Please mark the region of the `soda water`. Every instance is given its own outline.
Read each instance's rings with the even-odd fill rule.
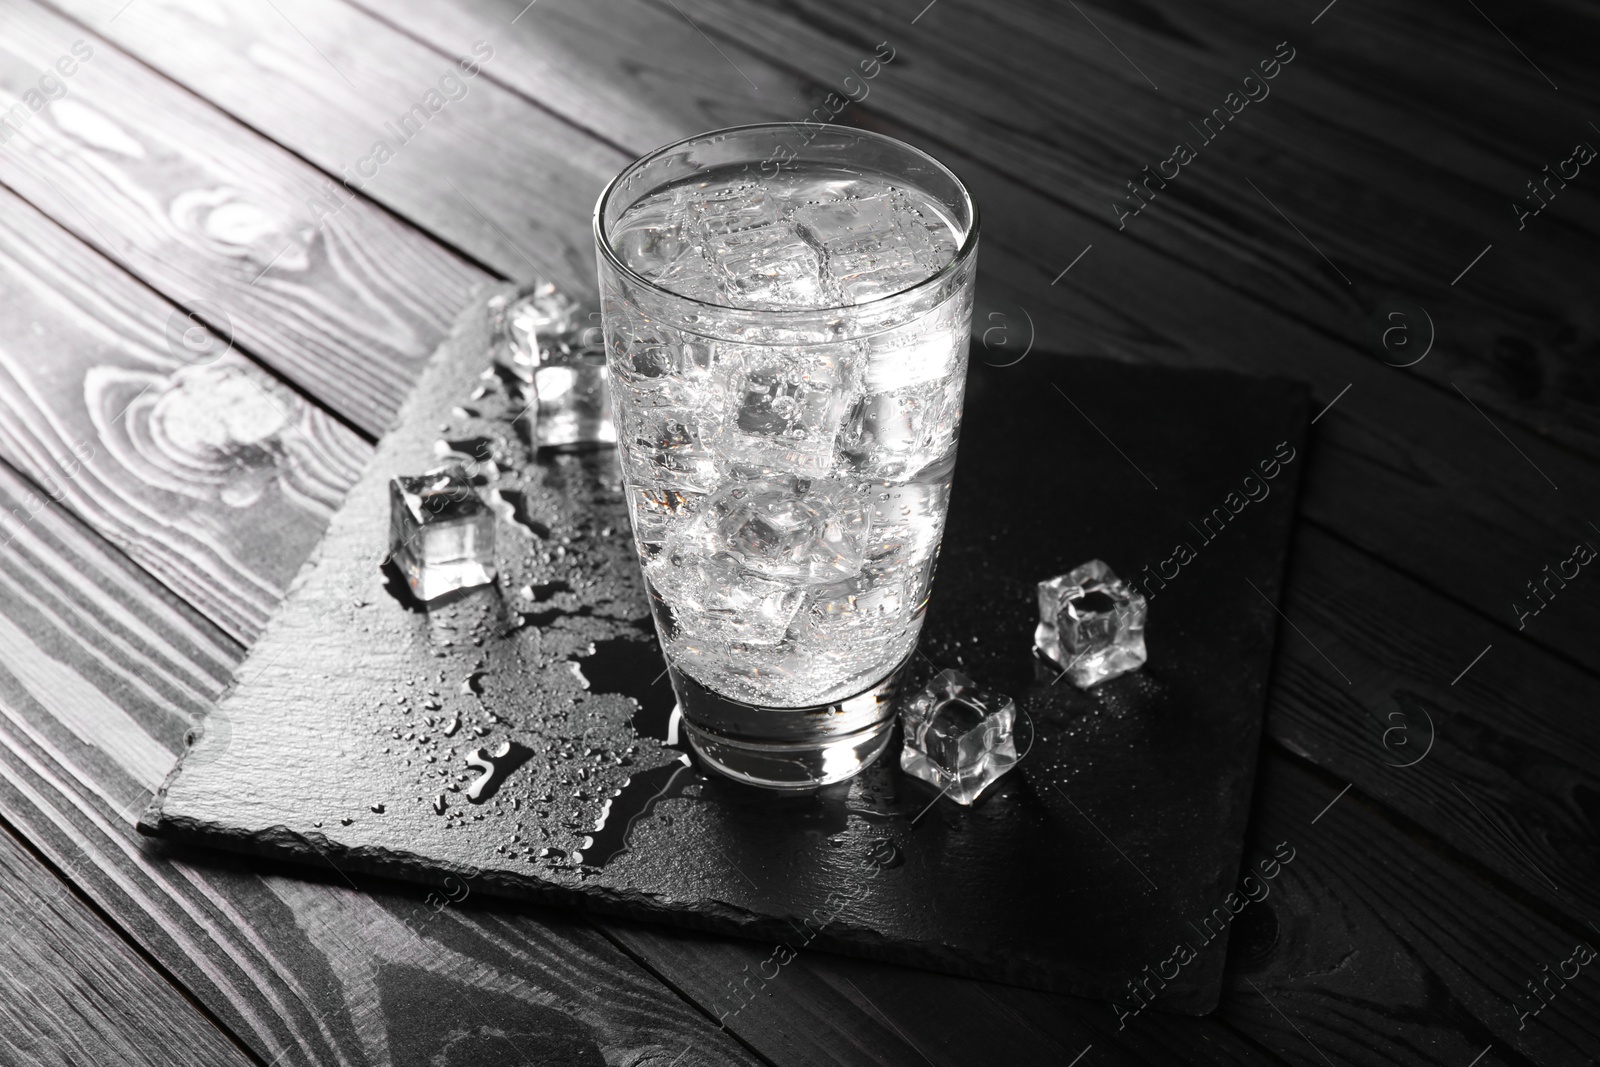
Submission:
[[[950,266],[966,236],[930,194],[888,177],[812,164],[757,177],[749,166],[711,172],[652,193],[627,208],[609,238],[627,267],[664,290],[701,302],[698,312],[670,327],[629,302],[607,298],[607,327],[626,491],[651,601],[669,659],[701,684],[740,701],[770,707],[802,707],[842,699],[876,684],[912,652],[921,626],[946,512],[964,391],[971,287],[868,336],[848,336],[843,324],[872,301],[917,287]],[[810,312],[790,317],[816,328],[772,343],[748,313]]]

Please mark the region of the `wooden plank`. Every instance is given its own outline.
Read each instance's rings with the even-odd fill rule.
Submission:
[[[1577,943],[1600,946],[1600,937],[1581,921],[1556,919],[1481,880],[1353,794],[1324,810],[1339,792],[1339,782],[1271,749],[1261,765],[1254,842],[1288,842],[1295,856],[1260,903],[1250,903],[1234,921],[1233,985],[1218,1014],[1291,1063],[1467,1064],[1487,1052],[1482,1062],[1560,1064],[1586,1062],[1600,1039],[1600,983],[1577,980],[1540,986],[1550,1006],[1535,1015],[1519,1017],[1544,1002],[1528,990],[1570,958]],[[1440,792],[1437,803],[1455,807],[1460,799]],[[1130,1029],[1146,1022],[1144,1012],[1127,1021]],[[1184,937],[1183,922],[1174,921],[1174,937]]]
[[[509,27],[448,57],[394,34],[368,15],[343,5],[291,0],[262,5],[241,2],[131,5],[111,23],[119,5],[98,0],[72,0],[55,6],[90,24],[120,46],[335,176],[356,175],[363,193],[510,276],[541,274],[579,293],[594,288],[594,256],[588,222],[601,186],[627,162],[623,154],[485,79]],[[295,136],[282,136],[286,119]]]
[[[1118,1029],[1116,1016],[1104,1001],[1080,999],[806,951],[789,958],[775,945],[752,949],[749,945],[624,922],[607,922],[610,935],[692,997],[769,1059],[786,1067],[825,1067],[836,1064],[1069,1064],[1082,1054],[1084,1064],[1266,1064],[1279,1062],[1216,1017],[1197,1018],[1149,1013],[1137,1028]]]
[[[370,445],[214,336],[204,333],[189,356],[198,329],[180,309],[162,300],[14,195],[0,189],[0,296],[17,326],[0,339],[0,401],[8,413],[0,428],[0,455],[32,478],[40,492],[68,506],[237,638],[257,633],[370,452]]]
[[[64,95],[19,125],[0,151],[0,180],[82,239],[223,333],[265,364],[369,435],[380,434],[467,295],[486,276],[359,196],[344,191],[329,177],[129,58],[93,33],[28,0],[0,10],[0,95],[21,99],[47,72]]]
[[[1491,869],[1509,885],[1575,918],[1600,912],[1600,890],[1593,875],[1600,866],[1600,817],[1587,798],[1600,794],[1600,730],[1592,711],[1600,702],[1600,683],[1590,674],[1408,580],[1314,526],[1301,526],[1282,608],[1298,628],[1281,641],[1267,731],[1278,742]],[[1330,662],[1353,680],[1350,686],[1328,684]],[[1381,586],[1389,594],[1376,604],[1367,591]]]
[[[1534,231],[1514,234],[1508,207],[1556,145],[1568,155],[1583,126],[1544,104],[1519,77],[1490,100],[1460,85],[1489,59],[1455,13],[1376,12],[1340,22],[1344,48],[1305,36],[1305,19],[1254,6],[1201,15],[1188,7],[1145,20],[1133,12],[1103,12],[1108,28],[1160,65],[1165,92],[1156,94],[1079,12],[1056,4],[989,6],[946,2],[914,27],[897,4],[856,11],[847,27],[822,4],[798,4],[780,11],[732,0],[690,6],[730,59],[723,63],[679,12],[618,2],[528,12],[525,30],[505,40],[519,60],[490,73],[609,140],[636,150],[733,121],[802,121],[830,92],[847,92],[865,105],[845,108],[840,121],[890,119],[911,140],[1002,166],[1011,178],[1100,233],[1063,248],[1060,266],[1086,243],[1130,240],[1130,235],[1193,269],[1214,274],[1238,302],[1288,312],[1296,321],[1365,354],[1400,365],[1422,351],[1425,322],[1413,311],[1407,328],[1382,344],[1390,300],[1421,301],[1437,317],[1439,344],[1413,373],[1470,388],[1487,409],[1598,455],[1600,417],[1583,397],[1584,266],[1593,256],[1599,214],[1591,201],[1569,196]],[[1197,122],[1276,42],[1289,37],[1310,59],[1286,70],[1271,104],[1246,110],[1239,149],[1216,149],[1152,206],[1150,215],[1117,230],[1110,204],[1188,129],[1166,106],[1173,99],[1190,101]],[[374,13],[447,49],[490,31],[521,8],[515,2],[404,4],[397,9],[359,0]],[[1352,290],[1259,199],[1245,180],[1274,184],[1274,203],[1290,189],[1300,225],[1355,276]],[[1511,251],[1516,266],[1467,298],[1447,284],[1492,239]],[[865,84],[857,67],[881,36],[896,49],[896,60]],[[1407,42],[1448,31],[1460,57],[1431,50],[1420,56]],[[605,107],[584,101],[590,67],[606,71]],[[1265,163],[1269,177],[1239,166],[1211,166],[1218,151]],[[1327,116],[1361,115],[1358,129]],[[1027,165],[1008,165],[1026,141]],[[1526,287],[1515,301],[1509,271]]]
[[[506,1055],[498,1031],[531,1057],[560,1062],[748,1063],[750,1057],[578,918],[479,907],[469,880],[440,895],[381,883],[352,884],[332,868],[322,878],[282,877],[270,869],[165,847],[136,835],[132,825],[201,713],[214,703],[243,654],[239,646],[56,506],[29,507],[29,486],[0,464],[0,512],[15,516],[0,566],[8,596],[0,600],[0,815],[52,863],[72,872],[78,888],[262,1059],[277,1064],[428,1062],[447,1048],[490,1060]]]
[[[4,828],[0,826],[0,1062],[55,1067],[92,1063],[185,1067],[219,1067],[249,1064],[249,1058],[130,948]]]

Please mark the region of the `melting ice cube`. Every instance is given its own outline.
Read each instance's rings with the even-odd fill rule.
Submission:
[[[902,713],[904,744],[901,756],[901,769],[940,788],[944,794],[964,805],[971,805],[986,788],[1015,765],[1018,758],[1013,737],[1015,705],[1010,697],[983,689],[958,671],[944,670],[909,701]]]
[[[597,346],[570,347],[563,342],[545,350],[533,372],[532,390],[536,398],[535,443],[539,447],[594,443],[614,443],[618,437],[612,419],[607,369],[603,349]]]
[[[510,295],[491,299],[489,312],[501,358],[524,383],[534,445],[547,446],[615,442],[616,436],[612,422],[605,352],[590,316],[585,317],[581,305],[548,282],[537,281]]]
[[[897,190],[843,200],[803,205],[794,211],[794,220],[823,251],[824,266],[835,291],[848,293],[852,304],[895,293],[929,277],[950,261],[951,251],[947,226],[931,227],[911,202]]]
[[[1083,689],[1140,667],[1147,659],[1144,635],[1147,613],[1147,599],[1118,578],[1104,561],[1092,560],[1066,574],[1038,584],[1039,621],[1034,640],[1041,652],[1062,666],[1074,684]]]
[[[455,590],[486,584],[494,578],[494,515],[474,490],[464,470],[458,464],[435,469],[419,477],[401,477],[390,480],[391,515],[390,555],[417,597],[425,602]]]

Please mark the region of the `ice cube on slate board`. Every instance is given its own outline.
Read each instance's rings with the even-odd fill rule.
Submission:
[[[986,788],[1015,765],[1018,758],[1014,742],[1015,704],[1011,697],[983,689],[960,672],[945,669],[909,701],[902,713],[904,745],[901,755],[901,769],[940,788],[944,794],[964,805],[971,805]]]
[[[542,349],[555,340],[571,335],[585,325],[578,303],[548,282],[538,281],[527,286],[508,297],[497,297],[491,300],[489,309],[503,330],[511,362],[527,380],[539,362]]]
[[[428,601],[453,591],[489,583],[494,578],[494,516],[473,488],[463,468],[449,464],[417,477],[397,477],[390,481],[391,516],[390,555],[418,599]]]
[[[1065,574],[1037,584],[1040,619],[1035,632],[1035,644],[1043,653],[1063,667],[1074,685],[1086,688],[1140,667],[1147,659],[1144,631],[1147,617],[1147,599],[1118,578],[1104,561],[1092,560]]]
[[[563,341],[542,350],[540,362],[533,370],[533,394],[537,398],[536,443],[538,447],[616,442],[617,434],[612,419],[608,374],[603,347],[595,346],[570,347]]]
[[[581,305],[546,281],[535,282],[509,297],[497,297],[490,301],[489,312],[503,359],[522,382],[535,447],[616,442],[616,431],[612,422],[608,374],[596,315],[584,316]]]

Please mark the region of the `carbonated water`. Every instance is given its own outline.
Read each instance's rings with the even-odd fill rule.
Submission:
[[[703,303],[695,321],[667,326],[625,301],[608,302],[607,328],[625,482],[644,571],[667,654],[682,670],[718,693],[763,706],[800,707],[841,699],[875,684],[911,652],[920,631],[949,495],[965,378],[970,286],[911,320],[870,336],[840,339],[849,309],[911,289],[949,266],[965,238],[932,197],[901,181],[818,166],[754,180],[748,167],[668,187],[633,204],[618,220],[609,240],[628,267],[662,288]],[[834,309],[839,317],[813,316],[815,334],[765,343],[740,328],[741,313]]]

